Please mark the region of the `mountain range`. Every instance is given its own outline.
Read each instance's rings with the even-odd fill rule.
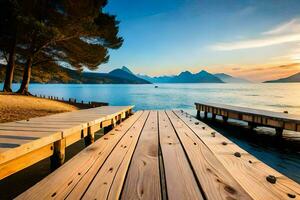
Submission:
[[[64,83],[87,84],[151,84],[150,82],[142,79],[138,77],[131,73],[127,72],[123,69],[115,69],[108,73],[80,72],[66,68],[57,66],[49,67],[48,68],[36,66],[32,70],[31,83]],[[22,79],[22,75],[23,71],[19,66],[17,66],[14,73],[14,83],[20,83]],[[0,82],[4,81],[5,73],[5,66],[0,64]]]
[[[56,66],[58,67],[50,67],[46,68],[40,67],[33,67],[32,72],[31,82],[36,83],[61,83],[104,84],[140,84],[163,83],[233,83],[250,82],[243,79],[238,78],[225,74],[212,74],[204,70],[197,73],[192,73],[188,71],[181,72],[180,74],[171,76],[162,76],[152,77],[145,75],[138,74],[134,74],[131,70],[124,66],[113,70],[108,73],[80,72],[76,71],[67,68]],[[17,66],[14,75],[14,82],[21,82],[22,78],[22,68]],[[3,81],[5,74],[5,66],[1,65],[0,68],[0,81]]]
[[[263,83],[293,83],[300,82],[300,72],[298,73],[297,73],[288,77],[274,80],[266,81]]]
[[[170,76],[165,76],[151,77],[147,75],[145,75],[137,74],[137,76],[143,79],[153,83],[243,83],[250,82],[250,81],[243,79],[234,77],[227,74],[222,73],[220,74],[212,74],[204,70],[194,74],[188,71],[182,72],[178,75]]]

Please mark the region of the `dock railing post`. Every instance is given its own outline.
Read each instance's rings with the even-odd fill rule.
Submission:
[[[94,131],[92,126],[90,126],[89,128],[88,126],[88,131],[87,135],[84,139],[85,143],[85,146],[89,146],[90,144],[94,143],[95,139],[95,131]]]
[[[224,116],[222,116],[224,122],[227,123],[228,121],[228,117]]]
[[[200,110],[197,110],[197,116],[196,116],[199,121],[201,119]]]
[[[276,132],[276,137],[281,138],[283,137],[283,128],[277,127],[279,128],[275,128]]]
[[[212,113],[212,119],[215,120],[216,118],[216,114]]]
[[[256,124],[252,122],[248,122],[248,125],[252,131],[254,128],[257,128],[257,125]]]
[[[208,115],[208,114],[205,110],[204,112],[204,119],[207,119]]]
[[[66,144],[66,140],[65,138],[55,142],[54,145],[54,150],[53,154],[50,158],[51,162],[51,169],[54,170],[59,167],[64,163],[65,159],[65,152]]]

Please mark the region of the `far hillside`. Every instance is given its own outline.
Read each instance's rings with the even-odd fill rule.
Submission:
[[[47,68],[43,67],[32,67],[32,74],[31,83],[63,83],[84,84],[150,84],[150,82],[142,79],[121,69],[116,69],[109,73],[80,72],[62,67],[56,66]],[[14,74],[14,82],[17,83],[21,82],[22,78],[22,74],[23,72],[21,68],[17,67]],[[5,75],[5,66],[1,65],[0,70],[0,81],[3,82]]]
[[[274,80],[266,81],[264,82],[267,83],[296,83],[300,82],[300,72],[298,73],[297,73],[288,77]]]

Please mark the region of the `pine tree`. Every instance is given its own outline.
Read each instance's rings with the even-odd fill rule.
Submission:
[[[27,62],[24,71],[23,81],[18,92],[24,94],[28,94],[28,87],[30,80],[31,68],[34,62],[39,57],[50,57],[52,62],[56,60],[65,62],[69,64],[74,68],[80,70],[85,67],[86,67],[92,70],[97,69],[100,64],[108,61],[108,52],[107,48],[118,48],[122,45],[123,39],[118,36],[118,23],[115,18],[116,17],[100,12],[107,2],[104,0],[97,1],[91,0],[72,1],[70,0],[58,2],[53,8],[53,1],[52,4],[53,9],[47,14],[48,10],[44,10],[42,19],[48,19],[45,21],[38,21],[42,25],[46,24],[49,26],[39,26],[33,29],[40,33],[37,36],[33,34],[31,38],[37,38],[31,41],[29,46],[33,46],[29,51],[27,58]],[[44,4],[48,8],[49,4]]]
[[[122,45],[123,39],[118,36],[118,22],[115,17],[102,12],[103,7],[107,4],[106,0],[40,0],[0,0],[0,4],[4,5],[0,10],[8,11],[0,14],[1,27],[5,27],[0,29],[0,49],[1,53],[8,61],[6,74],[8,85],[7,90],[11,91],[12,74],[15,63],[24,66],[23,79],[18,93],[29,94],[28,89],[30,81],[32,66],[39,65],[52,66],[48,64],[56,65],[65,63],[78,70],[86,68],[93,70],[97,69],[100,64],[107,62],[109,58],[108,49],[117,49]]]

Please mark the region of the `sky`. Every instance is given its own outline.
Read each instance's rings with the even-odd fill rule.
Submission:
[[[110,50],[110,61],[100,67],[100,71],[108,71],[123,66],[127,66],[134,72],[153,76],[164,75],[173,75],[188,70],[195,73],[204,70],[213,73],[224,73],[258,82],[284,77],[300,72],[300,34],[300,0],[109,0],[104,12],[116,15],[120,23],[120,34],[124,39],[124,44],[119,50]]]

